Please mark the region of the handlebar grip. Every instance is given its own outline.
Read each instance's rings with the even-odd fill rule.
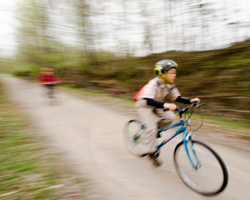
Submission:
[[[196,100],[195,102],[194,100],[193,105],[196,106],[198,102]]]
[[[181,109],[178,105],[175,111],[176,112],[182,111],[181,110]],[[169,111],[169,109],[168,108],[164,108],[163,111]]]
[[[193,106],[197,106],[197,101],[193,101],[195,102],[192,102],[191,106],[189,108],[190,110]]]

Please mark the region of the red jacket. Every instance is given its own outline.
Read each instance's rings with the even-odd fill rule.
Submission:
[[[37,79],[38,82],[44,84],[53,84],[60,83],[61,81],[57,76],[53,75],[39,75]]]

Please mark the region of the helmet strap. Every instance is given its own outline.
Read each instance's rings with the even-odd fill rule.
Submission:
[[[167,83],[165,79],[164,80],[161,76],[157,76],[165,83]]]
[[[165,74],[165,79],[160,75],[157,76],[166,84],[171,84],[168,79],[167,76],[167,72],[163,74]]]

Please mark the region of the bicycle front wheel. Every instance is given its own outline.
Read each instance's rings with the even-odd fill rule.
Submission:
[[[145,126],[138,120],[132,119],[126,123],[124,130],[124,135],[125,143],[129,151],[133,154],[137,156],[141,156],[145,153],[146,149],[146,141],[145,130]]]
[[[223,161],[220,157],[215,151],[205,144],[201,142],[195,140],[187,141],[187,148],[191,159],[196,167],[192,166],[189,158],[188,158],[184,143],[180,142],[176,147],[174,151],[174,161],[175,167],[179,175],[185,184],[195,191],[203,195],[210,196],[215,195],[221,192],[226,188],[228,181],[228,172],[226,166]]]

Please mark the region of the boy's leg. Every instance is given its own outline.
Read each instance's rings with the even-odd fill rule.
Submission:
[[[170,125],[175,119],[176,117],[177,116],[173,113],[175,112],[169,111],[163,111],[163,109],[156,109],[156,114],[159,116],[160,120],[158,122],[158,128],[163,128]]]
[[[168,126],[173,122],[176,117],[176,115],[171,111],[164,111],[161,109],[157,109],[157,111],[155,111],[156,115],[159,115],[157,116],[161,119],[158,122],[158,129],[160,129],[164,128]],[[161,136],[161,135],[159,132],[157,135],[157,138],[160,138]]]
[[[44,89],[45,97],[49,97],[49,88],[48,84],[43,84]]]
[[[54,90],[54,84],[47,84],[48,88],[49,97],[52,98],[53,98]]]
[[[146,130],[145,128],[146,134],[146,141],[145,141],[147,145],[146,146],[145,153],[149,154],[155,152],[157,149],[156,136],[157,126],[157,122],[158,120],[155,114],[154,113],[152,108],[142,107],[137,109],[139,117],[139,118],[142,122],[146,124]]]
[[[152,108],[142,107],[143,108],[138,108],[138,114],[141,121],[146,124],[146,130],[145,128],[146,136],[146,141],[144,141],[147,145],[146,144],[145,154],[147,154],[152,161],[154,166],[157,167],[161,165],[162,164],[161,161],[158,160],[158,156],[156,155],[157,145],[156,141],[157,123],[158,119],[154,112]]]

